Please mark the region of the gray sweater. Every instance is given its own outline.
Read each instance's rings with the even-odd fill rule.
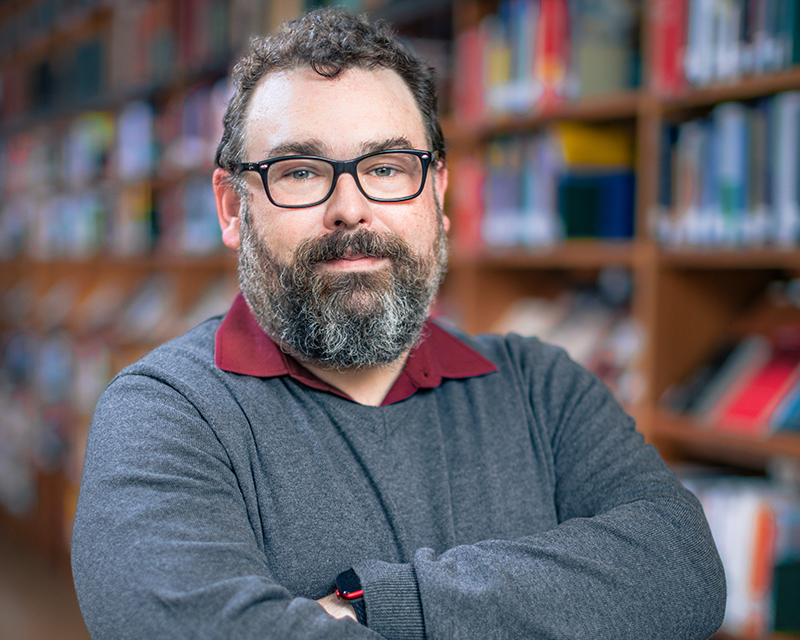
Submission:
[[[499,368],[498,372],[452,381],[384,407],[364,406],[283,377],[265,379],[224,372],[214,366],[215,319],[160,348],[116,377],[99,403],[91,429],[73,539],[73,568],[78,597],[94,640],[380,638],[399,639],[707,639],[720,625],[725,605],[725,578],[701,508],[641,437],[601,381],[572,362],[562,350],[515,336],[460,337]],[[352,566],[362,578],[368,626],[328,616],[314,600],[331,593],[336,574]]]

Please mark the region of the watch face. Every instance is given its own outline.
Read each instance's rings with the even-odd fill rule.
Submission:
[[[338,597],[346,599],[354,599],[362,597],[363,594],[360,581],[356,573],[350,569],[338,575],[336,582],[336,590]]]

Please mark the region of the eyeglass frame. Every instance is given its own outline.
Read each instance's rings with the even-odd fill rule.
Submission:
[[[389,149],[368,153],[354,159],[343,161],[339,161],[318,156],[306,155],[290,155],[271,158],[257,162],[250,162],[234,163],[231,167],[237,175],[244,171],[254,171],[260,175],[265,192],[271,203],[279,208],[297,209],[314,207],[326,202],[333,194],[340,176],[346,173],[352,176],[360,192],[370,201],[382,203],[391,203],[408,201],[418,197],[424,189],[430,165],[439,161],[439,151],[425,151],[414,149]],[[268,170],[271,165],[284,160],[305,160],[323,161],[332,166],[334,171],[331,181],[331,186],[327,194],[321,199],[313,203],[300,205],[292,205],[280,204],[274,200],[268,188],[267,177]],[[406,153],[417,156],[421,162],[422,168],[422,175],[419,189],[412,195],[396,198],[383,199],[373,197],[366,193],[357,175],[356,167],[361,161],[374,156],[383,155],[393,153]]]

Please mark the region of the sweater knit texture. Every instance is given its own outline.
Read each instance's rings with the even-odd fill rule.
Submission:
[[[73,538],[73,573],[82,610],[93,640],[387,638],[391,640],[520,639],[697,639],[710,637],[721,622],[725,604],[725,577],[701,507],[644,440],[602,382],[570,360],[563,350],[521,336],[457,336],[499,368],[495,373],[444,382],[385,407],[363,406],[348,399],[307,387],[289,377],[260,378],[221,371],[214,364],[214,337],[220,318],[206,322],[121,372],[102,395],[91,428]],[[364,588],[367,625],[328,616],[315,601],[331,593],[336,575],[353,566]]]

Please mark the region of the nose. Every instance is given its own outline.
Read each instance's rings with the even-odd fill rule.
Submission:
[[[353,176],[348,173],[344,173],[339,176],[333,192],[329,199],[324,204],[325,208],[324,220],[326,227],[332,230],[343,227],[348,228],[354,228],[360,226],[369,226],[373,218],[371,202],[361,192]]]

